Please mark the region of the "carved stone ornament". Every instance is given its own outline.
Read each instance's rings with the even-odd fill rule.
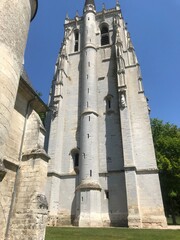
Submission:
[[[45,195],[41,194],[39,194],[37,195],[38,207],[40,209],[48,209],[48,203]]]
[[[114,19],[114,26],[117,28],[121,27],[121,25],[119,16],[115,16]]]
[[[5,168],[2,160],[0,160],[0,182],[3,180],[7,172]]]
[[[57,117],[58,113],[58,102],[55,102],[57,103],[53,103],[55,104],[50,108],[53,114],[54,118]]]
[[[64,40],[65,44],[69,39],[70,36],[72,32],[72,29],[70,28],[66,28],[65,31],[65,35]]]
[[[126,108],[127,107],[126,100],[125,91],[121,91],[120,94],[120,105],[122,109]]]
[[[129,32],[127,36],[128,44],[128,49],[129,51],[133,51],[134,49],[134,47],[131,40],[130,34]]]
[[[121,29],[117,28],[116,37],[116,43],[117,47],[122,47],[123,45],[121,37],[120,30]]]
[[[64,40],[63,44],[62,42],[61,52],[60,56],[66,57],[67,56],[66,45],[66,41]]]

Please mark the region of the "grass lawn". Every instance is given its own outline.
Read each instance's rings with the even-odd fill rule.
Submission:
[[[116,240],[157,240],[180,240],[180,230],[146,230],[118,228],[95,228],[97,229],[92,228],[86,229],[88,228],[52,228],[48,227],[46,233],[46,240],[111,240],[109,239]]]

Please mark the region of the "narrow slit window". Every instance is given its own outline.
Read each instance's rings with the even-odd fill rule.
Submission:
[[[109,191],[107,190],[105,190],[105,195],[106,199],[109,199]]]
[[[90,177],[92,177],[92,170],[90,170]]]
[[[111,99],[108,99],[108,108],[111,109]]]
[[[112,101],[113,96],[111,95],[109,95],[105,97],[106,107],[106,111],[112,110],[112,104],[113,106]]]
[[[74,157],[74,166],[77,167],[79,166],[79,153],[76,153]]]
[[[110,110],[112,106],[112,100],[109,96],[106,100],[106,106],[107,110]]]

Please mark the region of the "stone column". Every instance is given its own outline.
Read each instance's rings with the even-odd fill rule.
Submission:
[[[5,152],[5,145],[9,132],[11,121],[11,117],[16,97],[24,54],[30,22],[30,21],[34,16],[36,12],[37,6],[37,0],[1,0],[0,3],[0,159],[4,158]]]
[[[96,26],[96,19],[95,21],[96,14],[95,7],[92,0],[92,2],[87,1],[84,10],[84,45],[82,57],[83,57],[82,78],[82,84],[81,107],[81,120],[80,143],[80,184],[77,190],[80,194],[80,206],[79,227],[93,227],[102,226],[101,211],[101,188],[99,184],[99,174],[98,141],[98,124],[97,101],[97,86],[96,53],[96,36],[95,32]]]

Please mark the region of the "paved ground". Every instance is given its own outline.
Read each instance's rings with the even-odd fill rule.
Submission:
[[[175,230],[180,230],[180,225],[168,225],[168,229]]]

